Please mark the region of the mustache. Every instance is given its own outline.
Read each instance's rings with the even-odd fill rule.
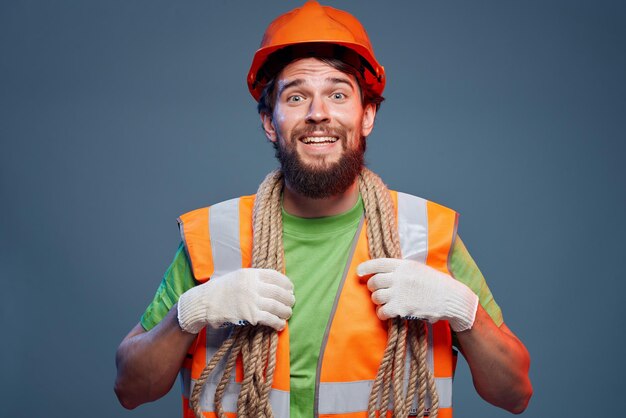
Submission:
[[[298,140],[301,138],[314,135],[330,136],[337,137],[340,141],[345,142],[347,135],[347,131],[342,127],[334,127],[319,125],[310,125],[302,128],[294,129],[291,135],[291,140]]]

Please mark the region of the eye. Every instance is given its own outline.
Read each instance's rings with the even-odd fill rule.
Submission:
[[[337,93],[333,93],[331,97],[336,100],[342,100],[346,98],[346,96],[345,94],[340,92],[335,92]]]
[[[287,97],[287,102],[296,103],[300,102],[304,100],[302,96],[298,95],[294,95]]]

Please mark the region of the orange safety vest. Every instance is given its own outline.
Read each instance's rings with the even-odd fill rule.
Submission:
[[[362,222],[357,232],[346,272],[339,287],[324,338],[319,358],[315,396],[315,417],[366,418],[369,394],[387,343],[387,324],[378,318],[368,289],[356,273],[356,266],[369,259],[366,229]],[[184,214],[178,220],[184,243],[195,279],[200,283],[234,270],[251,266],[252,238],[252,212],[255,195],[230,200]],[[425,263],[447,274],[449,257],[456,235],[458,215],[455,211],[416,196],[390,191],[394,202],[403,257]],[[451,331],[446,320],[428,326],[428,367],[433,371],[439,398],[439,418],[452,418],[452,382],[456,361],[451,339]],[[231,332],[232,328],[215,329],[208,327],[199,333],[181,369],[181,373],[184,418],[195,418],[189,404],[189,397],[196,381],[207,363]],[[276,417],[288,417],[290,408],[289,331],[287,326],[279,335],[276,370],[269,401]],[[213,396],[224,366],[224,359],[206,383],[200,402],[206,417],[215,417]],[[229,417],[235,417],[239,383],[242,379],[242,368],[240,363],[223,397],[223,406]]]

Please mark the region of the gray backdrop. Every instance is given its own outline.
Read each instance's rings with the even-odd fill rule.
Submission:
[[[251,193],[274,164],[273,151],[263,138],[253,102],[245,85],[246,72],[266,26],[276,16],[301,2],[184,1],[76,1],[3,1],[0,6],[0,171],[1,387],[0,416],[9,417],[40,415],[71,417],[174,417],[180,415],[178,384],[166,398],[130,412],[118,406],[112,388],[115,374],[114,353],[122,337],[140,319],[179,243],[175,219],[180,213],[237,195]],[[462,1],[428,2],[335,1],[334,6],[351,11],[364,23],[388,75],[386,99],[369,142],[368,163],[391,187],[437,201],[461,212],[460,232],[504,311],[505,320],[526,344],[532,356],[531,375],[535,393],[525,417],[617,416],[625,366],[621,352],[624,286],[621,265],[625,205],[623,156],[626,89],[625,7],[622,1]],[[454,386],[457,417],[503,417],[509,414],[485,403],[476,395],[463,360]]]

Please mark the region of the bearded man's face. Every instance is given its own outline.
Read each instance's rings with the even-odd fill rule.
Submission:
[[[287,186],[299,194],[312,198],[323,198],[337,195],[348,189],[354,182],[362,167],[365,149],[365,138],[373,128],[375,109],[373,105],[363,107],[359,87],[355,78],[315,58],[305,58],[293,62],[286,66],[277,77],[276,88],[276,101],[272,117],[264,116],[263,123],[268,138],[275,144],[277,157],[281,163]]]

